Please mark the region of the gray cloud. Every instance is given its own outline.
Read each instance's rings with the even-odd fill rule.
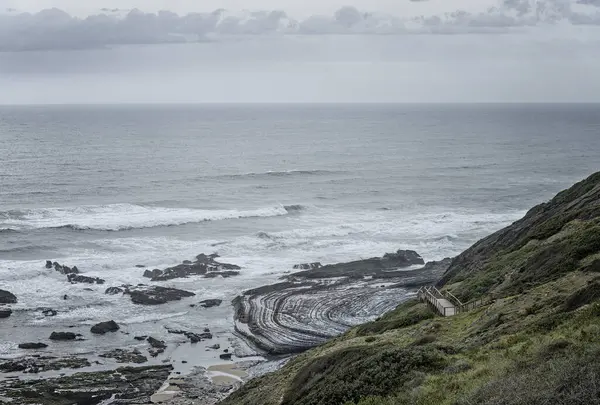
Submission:
[[[474,13],[460,10],[440,15],[403,19],[389,15],[365,12],[349,6],[340,8],[332,15],[314,15],[304,19],[296,19],[281,11],[246,12],[237,16],[221,9],[208,13],[190,13],[182,16],[169,11],[146,13],[136,10],[103,9],[101,13],[84,18],[74,17],[58,9],[50,9],[31,14],[10,12],[0,15],[0,51],[46,50],[57,49],[86,49],[129,44],[155,44],[197,42],[209,41],[229,36],[244,35],[336,35],[351,34],[382,35],[418,33],[463,33],[504,31],[522,27],[531,27],[542,24],[555,24],[562,21],[577,25],[600,25],[600,14],[594,6],[600,5],[600,0],[578,0],[577,6],[590,9],[585,12],[575,10],[572,0],[501,0],[499,4],[482,12]]]

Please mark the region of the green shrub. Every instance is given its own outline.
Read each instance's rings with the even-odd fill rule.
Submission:
[[[415,379],[418,372],[440,370],[446,366],[446,361],[441,353],[430,346],[422,347],[401,348],[393,346],[383,346],[375,348],[348,348],[335,353],[314,359],[297,373],[284,396],[282,405],[336,405],[343,404],[349,401],[357,402],[366,397],[373,396],[388,396],[401,389],[403,385]]]
[[[361,325],[357,328],[356,332],[358,336],[363,336],[373,334],[378,334],[390,330],[398,329],[416,324],[424,320],[430,319],[434,317],[434,313],[424,304],[417,301],[410,301],[401,305],[396,309],[385,315],[376,321]]]

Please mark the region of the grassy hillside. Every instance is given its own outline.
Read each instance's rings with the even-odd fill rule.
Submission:
[[[447,318],[434,316],[424,304],[414,301],[405,303],[376,321],[353,329],[344,335],[297,357],[280,370],[251,381],[224,402],[229,405],[283,404],[306,405],[489,404],[500,405],[545,404],[600,404],[600,173],[596,173],[545,203],[530,210],[525,217],[512,225],[482,240],[456,258],[438,285],[451,291],[464,301],[482,297],[494,298],[492,303],[471,312]]]

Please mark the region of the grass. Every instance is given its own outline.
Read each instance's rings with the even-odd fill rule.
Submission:
[[[453,260],[451,267],[439,283],[465,302],[480,297],[494,298],[492,303],[469,312],[446,318],[436,317],[425,305],[415,300],[409,301],[377,320],[352,329],[343,335],[296,357],[280,370],[251,381],[224,401],[222,405],[487,405],[600,404],[600,218],[600,172],[559,194],[551,201],[533,208],[523,219],[477,243]]]

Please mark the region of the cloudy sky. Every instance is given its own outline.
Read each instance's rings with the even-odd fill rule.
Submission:
[[[297,102],[591,102],[600,101],[600,0],[300,0],[201,0],[103,0],[0,0],[0,104],[99,103]]]

